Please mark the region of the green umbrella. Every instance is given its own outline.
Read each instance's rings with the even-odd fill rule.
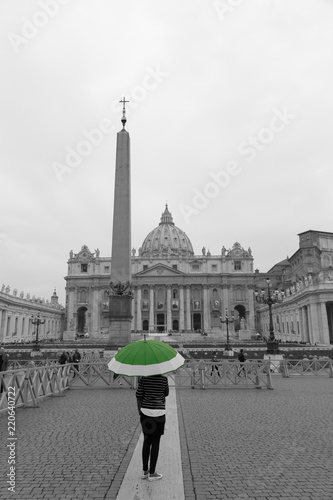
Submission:
[[[149,376],[168,373],[176,370],[184,364],[185,360],[177,351],[168,344],[160,341],[150,340],[144,340],[129,344],[118,351],[114,358],[108,364],[109,370],[119,375],[132,376]]]

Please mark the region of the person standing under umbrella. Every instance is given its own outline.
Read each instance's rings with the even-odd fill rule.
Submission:
[[[169,394],[169,387],[167,377],[160,375],[152,375],[154,376],[142,377],[139,380],[138,387],[136,392],[137,404],[144,438],[142,451],[143,471],[141,478],[150,481],[154,481],[162,478],[162,474],[156,472],[155,469],[159,453],[160,439],[164,432],[166,416],[165,399]]]

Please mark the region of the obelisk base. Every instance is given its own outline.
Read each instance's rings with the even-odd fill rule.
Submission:
[[[110,322],[108,344],[121,347],[126,345],[131,342],[132,298],[130,295],[112,295],[109,300],[109,320]]]

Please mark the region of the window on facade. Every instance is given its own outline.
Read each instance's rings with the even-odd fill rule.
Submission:
[[[241,261],[234,261],[234,270],[241,270]]]
[[[87,292],[84,290],[83,289],[80,293],[80,302],[82,303],[86,303],[87,299]]]
[[[104,272],[106,273],[110,272],[110,266],[104,266]]]
[[[211,267],[211,269],[213,272],[217,271],[217,265],[215,264],[214,263]]]
[[[143,265],[143,270],[147,270],[148,269],[148,265]]]
[[[144,298],[148,298],[149,294],[148,289],[144,289],[143,292],[143,296]]]
[[[200,268],[199,264],[192,264],[192,269],[193,271],[197,271],[201,269]]]
[[[87,272],[88,270],[88,264],[81,264],[81,272]]]
[[[177,299],[178,297],[178,290],[177,289],[173,289],[172,295],[173,293],[173,299]]]

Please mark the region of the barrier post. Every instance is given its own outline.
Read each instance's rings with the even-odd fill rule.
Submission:
[[[24,379],[24,383],[23,398],[24,400],[23,407],[27,407],[38,408],[39,406],[36,399],[34,392],[34,387],[33,389],[31,380],[30,376],[32,371],[33,373],[33,369],[27,368],[25,372]],[[28,393],[30,392],[32,403],[28,405]],[[36,393],[38,392],[37,390]]]
[[[271,364],[270,361],[271,360],[267,361],[267,389],[272,390],[273,390],[271,377],[270,364]]]
[[[204,378],[205,368],[205,364],[203,360],[200,360],[198,368],[199,368],[200,376],[201,388],[204,389],[205,387]]]
[[[283,378],[288,378],[290,377],[288,369],[288,360],[284,358],[282,361],[282,365],[283,371],[282,369]]]
[[[330,371],[329,378],[333,378],[333,368],[332,364],[333,362],[331,359],[330,361]]]
[[[255,360],[254,363],[256,375],[255,376],[255,388],[257,389],[261,389],[259,377],[259,364],[258,360]],[[246,376],[247,376],[246,372],[245,375]]]

